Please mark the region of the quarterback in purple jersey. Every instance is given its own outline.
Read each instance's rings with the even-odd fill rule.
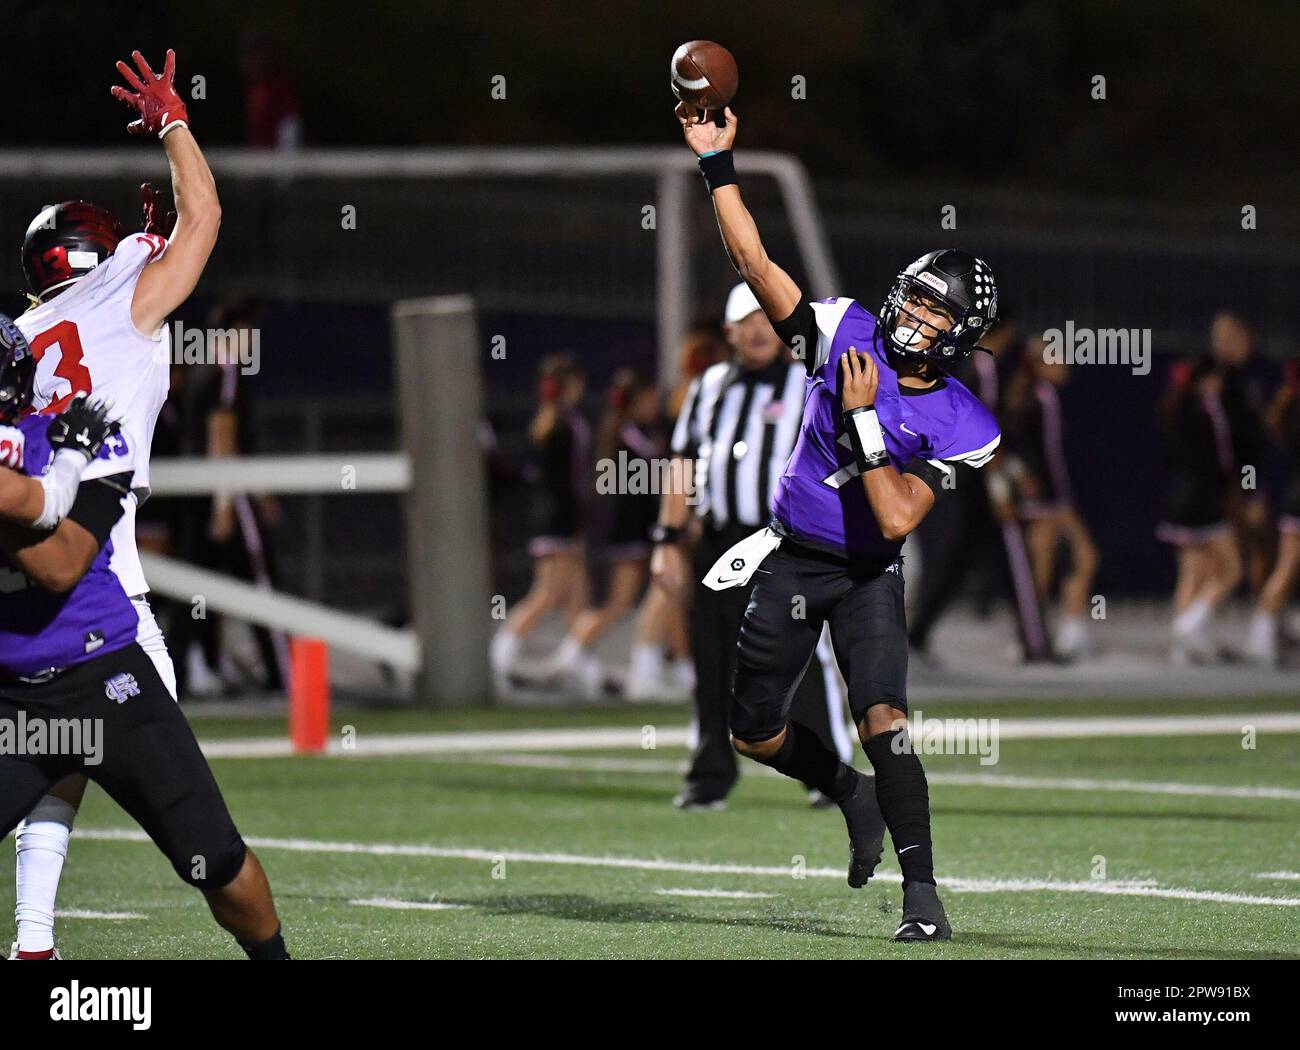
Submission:
[[[884,831],[888,828],[904,879],[903,915],[894,939],[913,942],[948,939],[952,932],[934,881],[927,778],[907,736],[907,648],[901,556],[902,542],[964,470],[990,461],[1001,435],[985,404],[948,373],[968,356],[996,319],[998,290],[985,262],[961,250],[928,252],[899,273],[877,316],[851,297],[810,302],[787,273],[769,258],[740,193],[731,156],[738,120],[728,108],[723,126],[684,103],[676,109],[687,143],[699,158],[726,251],[780,336],[806,364],[808,379],[800,435],[778,486],[771,525],[725,553],[704,583],[715,588],[740,585],[759,573],[738,639],[738,655],[730,722],[734,747],[742,754],[817,788],[840,805],[851,841],[848,883],[857,888],[868,882],[882,856]],[[791,698],[826,623],[829,629],[863,747],[876,775],[874,797],[864,776],[839,759],[810,730],[789,718]]]

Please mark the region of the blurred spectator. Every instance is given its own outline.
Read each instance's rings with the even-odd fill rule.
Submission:
[[[599,428],[596,443],[598,475],[597,490],[606,513],[600,555],[608,564],[605,601],[598,607],[586,609],[575,618],[565,638],[549,663],[551,672],[576,684],[586,698],[596,698],[602,693],[605,677],[601,661],[591,651],[596,642],[634,609],[647,579],[651,547],[650,534],[658,515],[658,496],[649,483],[666,452],[666,441],[660,429],[659,396],[651,380],[633,370],[624,368],[615,375],[608,393],[606,411]]]
[[[1174,596],[1173,643],[1171,658],[1177,663],[1212,660],[1217,654],[1210,635],[1212,616],[1241,580],[1241,563],[1229,515],[1229,494],[1235,468],[1228,421],[1222,400],[1222,379],[1209,355],[1176,364],[1170,371],[1168,385],[1157,410],[1167,487],[1164,516],[1156,531],[1159,538],[1175,546],[1177,553],[1177,581]]]
[[[1050,601],[1060,546],[1065,545],[1070,557],[1070,573],[1060,581],[1060,608],[1053,636],[1053,653],[1070,660],[1088,655],[1090,648],[1087,630],[1087,604],[1099,561],[1098,549],[1074,502],[1064,450],[1063,419],[1058,390],[1069,381],[1069,365],[1047,361],[1041,336],[1030,338],[1018,370],[1007,383],[1001,420],[1004,456],[1019,466],[1014,482],[1019,497],[1017,503],[1030,558],[1037,600],[1042,606]]]
[[[590,427],[577,409],[585,390],[585,376],[573,353],[552,354],[542,361],[538,377],[538,408],[528,431],[538,462],[532,498],[533,536],[528,546],[535,565],[532,584],[526,596],[512,609],[491,643],[490,658],[497,695],[504,695],[523,641],[552,611],[563,611],[568,629],[587,605],[589,585],[585,563],[585,528],[590,480]]]
[[[172,392],[161,419],[176,418],[181,454],[215,459],[256,453],[248,385],[242,369],[261,318],[260,306],[246,300],[233,300],[215,305],[208,318],[208,361],[174,367]],[[177,555],[193,564],[271,589],[275,586],[273,534],[280,520],[280,508],[274,497],[236,493],[178,501]],[[282,632],[252,627],[260,667],[243,668],[234,658],[221,616],[211,610],[197,620],[188,606],[176,608],[166,633],[177,662],[177,678],[192,695],[213,694],[245,683],[249,677],[262,689],[281,690],[287,678],[287,644]]]
[[[1221,383],[1220,398],[1227,421],[1235,470],[1229,481],[1229,513],[1244,557],[1246,578],[1252,594],[1258,594],[1271,565],[1274,551],[1274,531],[1266,495],[1260,486],[1269,444],[1263,420],[1268,390],[1276,388],[1269,367],[1255,355],[1253,331],[1241,315],[1225,310],[1214,316],[1210,330],[1211,351]],[[1244,487],[1245,467],[1253,472],[1254,488]]]
[[[252,146],[289,150],[301,147],[303,139],[303,125],[297,88],[285,71],[283,62],[278,60],[273,42],[262,30],[249,28],[243,34],[240,49],[240,63],[244,95],[247,143]]]
[[[652,586],[646,591],[638,614],[635,640],[624,685],[624,697],[634,701],[689,697],[695,688],[695,675],[690,655],[685,592]],[[711,366],[725,359],[730,353],[722,329],[714,322],[700,321],[694,324],[683,339],[679,356],[679,382],[668,398],[668,419],[674,422],[680,413],[682,404],[694,380]],[[682,543],[689,547],[696,537],[686,534]],[[666,674],[664,663],[665,650],[670,657]]]
[[[1287,469],[1278,522],[1278,543],[1276,560],[1260,591],[1250,629],[1247,647],[1248,656],[1254,661],[1271,667],[1279,663],[1279,619],[1300,575],[1300,365],[1294,360],[1288,363],[1265,417],[1267,429],[1283,453]]]

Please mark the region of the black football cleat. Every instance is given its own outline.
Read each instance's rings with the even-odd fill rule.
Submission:
[[[850,858],[847,880],[850,887],[859,888],[865,885],[872,876],[882,858],[886,825],[876,798],[875,779],[858,772],[858,781],[853,794],[839,805],[845,817],[850,843]]]
[[[905,884],[902,922],[894,935],[894,941],[935,941],[951,939],[952,931],[935,885],[928,883],[912,882]]]

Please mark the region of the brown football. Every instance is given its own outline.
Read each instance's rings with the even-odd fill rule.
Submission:
[[[707,111],[718,110],[726,106],[732,101],[738,86],[738,71],[736,63],[730,52],[719,44],[705,40],[695,40],[683,44],[676,49],[671,61],[671,87],[677,98],[683,102]]]

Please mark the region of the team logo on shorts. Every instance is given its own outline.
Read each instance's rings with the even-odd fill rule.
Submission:
[[[105,695],[119,704],[124,703],[128,698],[140,695],[140,688],[134,675],[124,671],[105,680]]]

